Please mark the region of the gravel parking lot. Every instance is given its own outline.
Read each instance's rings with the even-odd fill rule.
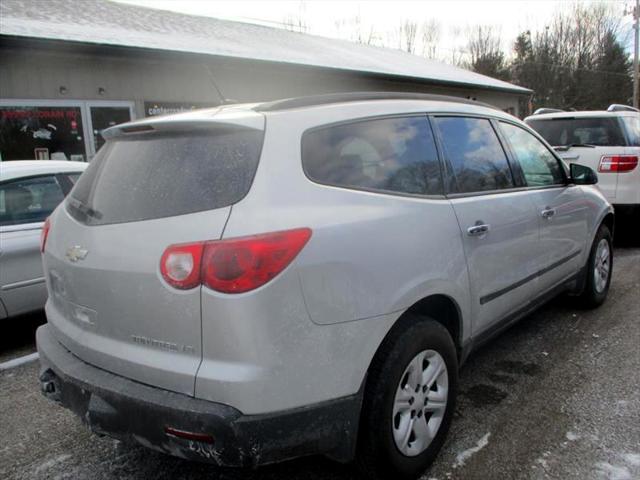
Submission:
[[[622,245],[616,249],[613,283],[607,303],[596,311],[579,310],[563,297],[518,324],[472,356],[461,372],[460,396],[455,421],[444,449],[424,479],[619,479],[640,479],[640,277],[640,248]],[[91,435],[74,416],[43,398],[39,391],[37,361],[0,371],[0,478],[5,479],[174,479],[179,478],[202,479],[351,479],[353,475],[349,468],[320,458],[303,459],[253,471],[218,469],[211,466],[186,462],[112,440]],[[0,338],[0,363],[34,352],[33,333],[36,325],[44,321],[42,315],[20,318],[18,326],[9,321]]]

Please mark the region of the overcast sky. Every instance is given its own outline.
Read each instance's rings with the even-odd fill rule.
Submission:
[[[287,22],[302,19],[304,32],[330,37],[352,39],[360,32],[366,35],[374,33],[374,43],[397,48],[397,31],[402,22],[409,19],[420,23],[434,19],[440,27],[438,46],[438,56],[442,58],[464,49],[464,33],[467,28],[476,24],[491,25],[500,30],[505,53],[510,54],[512,43],[519,32],[529,29],[533,31],[543,28],[557,10],[567,8],[573,4],[574,0],[473,0],[355,1],[322,0],[258,1],[239,0],[231,1],[202,0],[117,0],[123,2],[181,12],[281,27]],[[607,0],[623,20],[626,30],[630,28],[632,20],[630,15],[624,16],[625,7],[628,11],[634,2],[630,0]],[[632,35],[627,35],[627,47],[632,51]],[[360,27],[356,26],[358,17],[360,21]]]

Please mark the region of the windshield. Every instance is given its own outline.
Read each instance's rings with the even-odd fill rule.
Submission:
[[[625,146],[625,140],[619,122],[614,117],[563,117],[565,118],[533,119],[527,121],[528,125],[537,131],[551,146],[578,145],[609,146]]]
[[[106,143],[77,182],[66,203],[68,211],[81,222],[92,225],[97,225],[138,221],[185,214],[224,207],[239,201],[248,192],[256,170],[262,144],[263,132],[247,129],[217,133],[180,134],[135,136],[130,139],[115,139]]]

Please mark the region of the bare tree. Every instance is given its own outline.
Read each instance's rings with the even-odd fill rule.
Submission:
[[[370,45],[378,43],[379,38],[374,26],[375,25],[364,25],[360,11],[354,16],[346,19],[336,20],[334,24],[339,35],[340,36],[354,42]]]
[[[300,0],[298,4],[298,10],[297,14],[290,14],[284,17],[281,23],[282,23],[283,27],[287,30],[305,33],[309,30],[308,25],[306,20],[307,14],[306,4],[304,0]]]
[[[433,18],[422,23],[420,28],[422,44],[422,55],[427,58],[432,59],[437,58],[438,48],[438,43],[440,39],[441,31],[441,26],[439,22]]]
[[[626,103],[632,94],[628,56],[625,52],[618,5],[611,3],[575,3],[568,8],[558,11],[546,28],[533,34],[524,33],[519,36],[514,49],[515,55],[511,68],[514,81],[535,91],[533,106],[555,106],[565,108],[588,109],[604,108],[610,103]]]
[[[509,74],[501,44],[500,31],[493,26],[485,25],[477,25],[470,28],[468,32],[468,36],[467,49],[469,53],[469,62],[468,67],[479,73],[498,78],[509,79]]]
[[[418,30],[418,26],[417,22],[410,20],[404,20],[401,24],[398,30],[398,47],[403,50],[409,53],[414,53],[416,46],[416,39]]]

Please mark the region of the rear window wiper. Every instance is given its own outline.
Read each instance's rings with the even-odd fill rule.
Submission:
[[[574,147],[595,148],[596,148],[596,146],[591,144],[583,143],[573,143],[566,145],[556,146],[553,148],[557,151],[566,151]]]
[[[69,203],[80,212],[85,215],[92,218],[98,219],[102,218],[102,214],[98,211],[91,208],[80,201],[70,196],[68,198]]]

